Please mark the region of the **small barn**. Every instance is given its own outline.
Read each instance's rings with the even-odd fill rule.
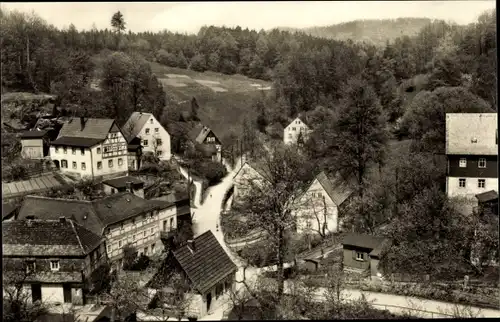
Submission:
[[[127,191],[132,193],[139,197],[144,198],[144,181],[141,180],[135,177],[129,176],[123,176],[117,178],[106,180],[102,182],[103,190],[107,195],[121,192],[125,192]]]
[[[378,266],[382,251],[389,241],[387,238],[363,234],[350,233],[345,236],[342,242],[343,248],[343,263],[344,269],[353,270],[362,273],[369,272],[371,276],[379,276]]]
[[[19,136],[21,140],[22,149],[21,154],[24,158],[33,159],[43,159],[44,157],[49,155],[48,132],[49,131],[43,130],[39,131],[28,131],[22,132]]]

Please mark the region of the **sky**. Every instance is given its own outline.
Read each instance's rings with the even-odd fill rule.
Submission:
[[[469,0],[467,1],[284,1],[220,2],[85,2],[4,3],[0,6],[4,9],[28,12],[34,11],[48,22],[59,28],[66,28],[72,23],[79,29],[90,29],[94,23],[98,29],[109,28],[111,16],[119,9],[124,16],[127,29],[134,32],[167,30],[184,33],[197,33],[202,25],[211,25],[232,27],[237,25],[251,29],[271,29],[275,27],[292,27],[299,28],[329,25],[361,19],[389,19],[401,17],[423,17],[453,21],[459,24],[467,24],[475,21],[482,12],[496,7],[496,1]]]

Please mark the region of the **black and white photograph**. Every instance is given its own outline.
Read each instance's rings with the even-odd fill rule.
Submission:
[[[500,258],[498,197],[497,38],[496,0],[460,1],[353,1],[5,2],[0,4],[2,217],[2,322],[145,322],[186,321],[500,318]]]

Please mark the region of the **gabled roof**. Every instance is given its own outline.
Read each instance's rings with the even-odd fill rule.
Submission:
[[[324,170],[317,175],[315,179],[319,182],[325,191],[335,204],[339,206],[352,194],[354,190],[352,189],[353,181],[353,177],[349,177],[349,179],[345,179],[339,174],[332,180],[330,180]]]
[[[124,177],[120,177],[103,181],[102,183],[113,187],[118,189],[126,187],[127,183],[127,182],[131,182],[133,186],[134,185],[140,185],[140,184],[144,185],[144,181],[132,176],[122,176]]]
[[[82,130],[80,118],[74,117],[67,122],[63,125],[59,133],[58,138],[65,137],[70,137],[87,138],[105,140],[108,134],[111,130],[115,122],[113,119],[97,118],[84,118],[85,122]]]
[[[491,190],[480,194],[475,195],[479,202],[484,202],[493,201],[498,199],[498,194],[495,190]]]
[[[22,205],[18,217],[22,219],[32,215],[36,219],[57,219],[62,216],[72,219],[93,232],[100,235],[107,226],[136,216],[150,211],[164,209],[173,205],[173,203],[146,200],[128,192],[122,192],[92,201],[42,197],[43,196],[27,196]]]
[[[96,145],[103,141],[104,140],[92,138],[74,137],[60,137],[55,140],[51,142],[51,145],[66,146],[77,147],[81,147],[88,148]]]
[[[364,234],[349,233],[343,238],[342,245],[345,246],[351,246],[369,249],[373,251],[385,241],[386,241],[386,238],[380,237]]]
[[[285,129],[291,126],[296,122],[294,121],[300,120],[303,125],[308,129],[310,129],[310,127],[299,117],[301,116],[297,117],[286,126]]]
[[[263,162],[256,160],[250,160],[252,161],[247,161],[242,165],[238,171],[234,176],[235,179],[246,164],[248,166],[250,167],[256,171],[263,179],[268,180],[268,176],[265,174],[267,173],[265,164]]]
[[[206,138],[211,131],[217,138],[217,135],[208,127],[202,124],[197,124],[188,134],[189,139],[200,144],[203,143]]]
[[[446,113],[446,154],[467,155],[498,155],[498,145],[496,144],[497,126],[497,113]]]
[[[43,130],[39,131],[35,130],[36,131],[26,131],[21,133],[20,136],[21,139],[31,139],[42,138],[46,135],[48,131],[47,130]]]
[[[3,223],[2,233],[3,251],[3,256],[35,256],[39,255],[50,256],[78,256],[87,254],[103,242],[103,238],[71,220],[16,220]]]
[[[130,143],[140,132],[148,120],[152,115],[151,113],[139,112],[133,112],[123,127],[123,133],[128,143]]]
[[[237,267],[230,258],[211,231],[209,230],[194,239],[195,249],[193,252],[186,244],[173,252],[175,258],[192,283],[194,288],[198,290],[201,294],[204,294],[219,282],[228,276],[228,275],[237,271]]]

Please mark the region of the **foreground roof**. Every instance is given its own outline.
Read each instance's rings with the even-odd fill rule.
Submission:
[[[17,220],[4,222],[2,230],[3,256],[35,256],[39,255],[50,256],[76,256],[85,255],[96,248],[103,240],[101,236],[92,232],[71,220]]]
[[[491,190],[480,194],[475,195],[479,202],[484,202],[493,201],[498,199],[498,194],[495,190]]]
[[[131,182],[133,185],[144,184],[144,181],[132,176],[122,176],[124,177],[120,177],[108,180],[103,181],[102,183],[113,187],[119,189],[117,188],[122,188],[126,187],[127,182]]]
[[[32,216],[36,219],[57,219],[62,216],[72,219],[95,233],[100,235],[107,226],[136,216],[150,211],[164,209],[174,205],[175,204],[164,201],[152,201],[141,198],[129,192],[122,192],[92,201],[42,197],[43,196],[27,196],[24,201],[19,212],[19,218],[22,219]]]
[[[21,139],[29,139],[42,138],[46,135],[48,131],[46,130],[43,130],[39,131],[26,131],[21,133],[20,136]]]
[[[446,113],[446,154],[469,155],[498,155],[498,145],[496,144],[497,128],[497,113]]]
[[[77,137],[60,137],[50,143],[53,145],[65,146],[78,147],[89,148],[94,146],[98,144],[103,141],[100,139],[91,138]]]
[[[84,118],[85,122],[82,130],[80,118],[74,117],[64,124],[59,133],[58,139],[63,137],[82,138],[105,140],[108,134],[112,129],[116,122],[112,119],[98,118]]]
[[[373,250],[383,243],[387,238],[363,234],[349,233],[343,238],[342,245],[352,246],[357,247],[371,249]]]
[[[324,170],[317,175],[315,179],[319,182],[325,191],[336,205],[340,206],[354,191],[352,187],[354,182],[353,177],[350,177],[347,181],[338,173],[332,181],[331,181]]]
[[[188,134],[188,136],[191,140],[196,142],[200,144],[203,143],[206,138],[210,132],[213,132],[210,128],[202,124],[197,124]]]
[[[140,132],[148,120],[152,115],[151,113],[139,112],[133,112],[123,127],[123,133],[128,143],[130,143]]]
[[[219,282],[225,278],[230,274],[236,272],[237,268],[211,231],[209,230],[194,239],[195,247],[195,251],[191,251],[187,244],[173,252],[174,256],[194,286],[200,293],[204,294]]]

